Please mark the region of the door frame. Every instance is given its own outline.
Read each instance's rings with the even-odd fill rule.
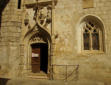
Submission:
[[[30,74],[34,74],[36,73],[32,73],[31,64],[31,59],[32,53],[32,49],[31,45],[34,44],[40,43],[44,43],[48,45],[48,61],[47,74],[45,75],[49,76],[50,75],[51,61],[51,49],[50,51],[51,47],[49,42],[32,42],[34,43],[30,42],[29,41],[27,48],[27,63],[26,61],[27,64],[26,69],[29,69],[27,71],[27,75]]]
[[[40,73],[42,70],[44,72],[47,74],[48,73],[48,43],[34,43],[34,44],[31,44],[31,52],[33,51],[33,49],[39,50],[40,52],[39,52],[39,59],[40,59]],[[46,65],[46,68],[45,68],[46,70],[44,70],[41,68],[42,64],[44,63],[42,62],[44,58],[45,57],[45,62],[47,62],[45,64]],[[43,56],[44,53],[42,54],[41,53],[43,52],[43,49],[47,49],[47,50],[45,50],[45,51],[47,54],[45,54],[46,56]],[[32,55],[31,55],[31,66],[32,66]],[[33,48],[33,45],[37,47]],[[45,48],[42,47],[45,46]],[[31,53],[32,54],[32,53]],[[31,69],[32,70],[32,69]],[[39,72],[38,72],[39,73]]]
[[[52,60],[51,56],[52,58],[51,51],[51,46],[52,42],[51,37],[49,33],[43,30],[41,31],[43,32],[39,32],[35,26],[33,29],[34,30],[28,31],[25,35],[24,37],[23,35],[23,41],[20,41],[24,43],[21,44],[20,50],[21,48],[20,54],[21,52],[20,57],[21,55],[21,60],[20,65],[21,63],[21,68],[19,68],[23,71],[21,72],[20,72],[23,77],[25,77],[23,76],[27,77],[31,74],[32,74],[31,69],[31,60],[30,56],[32,55],[31,52],[32,54],[31,49],[31,44],[38,43],[47,43],[48,45],[48,63],[47,74],[48,78],[51,78],[52,72],[51,73],[52,68],[51,63],[52,65]],[[41,30],[40,28],[39,30]],[[30,75],[32,76],[34,75]]]

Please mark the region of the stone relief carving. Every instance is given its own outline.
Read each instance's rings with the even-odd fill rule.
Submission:
[[[35,20],[33,18],[35,11],[34,12],[33,8],[28,9],[24,10],[26,11],[25,16],[24,23],[26,27],[30,29],[34,27],[36,24]]]
[[[51,16],[51,11],[52,9],[50,4],[48,5],[43,6],[39,5],[35,5],[31,8],[30,9],[26,9],[26,12],[24,22],[25,26],[28,26],[28,28],[32,28],[36,25],[38,25],[43,28],[45,29],[50,27],[47,25],[51,24],[52,19]]]
[[[27,12],[25,15],[25,17],[24,24],[27,25],[29,24],[29,16]]]
[[[49,5],[44,7],[39,7],[35,10],[35,14],[34,18],[37,23],[44,27],[48,27],[46,26],[51,23],[51,6]]]
[[[33,43],[47,43],[42,39],[44,38],[42,38],[37,35],[33,36],[30,40],[31,45]]]

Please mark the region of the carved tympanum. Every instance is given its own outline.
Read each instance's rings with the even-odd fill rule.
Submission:
[[[30,43],[44,43],[46,42],[42,39],[44,38],[42,38],[36,34],[37,35],[35,35],[30,39]]]

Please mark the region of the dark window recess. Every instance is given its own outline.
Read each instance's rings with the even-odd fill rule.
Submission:
[[[21,9],[21,0],[18,0],[18,9]]]
[[[85,33],[83,34],[84,44],[84,50],[90,50],[90,42],[89,37],[89,33]]]
[[[92,36],[92,46],[93,50],[99,50],[99,34],[97,33],[93,33]]]

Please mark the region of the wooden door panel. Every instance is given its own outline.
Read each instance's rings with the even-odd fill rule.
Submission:
[[[35,57],[32,57],[32,64],[40,64],[40,59]]]
[[[32,72],[37,73],[35,72],[40,72],[40,48],[32,48],[32,62],[31,60],[32,68]]]
[[[32,66],[32,72],[35,73],[40,72],[40,65],[34,64]]]

